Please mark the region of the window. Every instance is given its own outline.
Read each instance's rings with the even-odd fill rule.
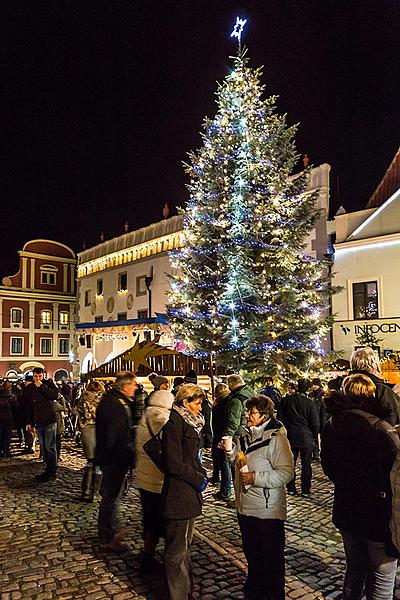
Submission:
[[[42,310],[41,313],[41,324],[44,325],[51,325],[52,321],[52,314],[50,310]]]
[[[95,322],[103,322],[103,316],[101,315],[99,316],[95,316]]]
[[[118,321],[122,321],[127,320],[127,313],[125,312],[121,313],[118,313],[117,315],[117,319]]]
[[[102,296],[103,294],[103,279],[98,279],[97,282],[96,290],[96,294],[99,296]]]
[[[63,311],[59,313],[59,322],[61,326],[68,326],[69,322],[69,313],[67,312],[63,312]]]
[[[140,319],[146,319],[148,316],[148,311],[146,310],[138,310],[137,314],[137,318]]]
[[[87,307],[91,305],[91,290],[87,290],[85,291],[84,300],[84,306]]]
[[[22,354],[23,352],[23,338],[21,337],[11,337],[11,354]]]
[[[69,339],[67,338],[60,338],[59,341],[59,354],[68,354],[69,350]]]
[[[12,309],[11,310],[11,323],[14,324],[22,324],[22,317],[23,313],[22,309],[18,308],[14,308]]]
[[[57,267],[56,267],[52,265],[42,265],[40,268],[40,280],[42,284],[49,285],[55,285],[56,283]]]
[[[147,291],[147,290],[145,282],[146,276],[144,275],[136,277],[136,296],[142,296],[146,295]]]
[[[41,338],[40,343],[40,353],[43,355],[47,355],[52,353],[52,339],[50,338]]]
[[[118,291],[123,291],[127,290],[127,273],[125,272],[123,272],[118,274]]]
[[[353,318],[356,320],[375,319],[379,318],[378,301],[378,290],[376,281],[371,281],[369,282],[353,283]]]

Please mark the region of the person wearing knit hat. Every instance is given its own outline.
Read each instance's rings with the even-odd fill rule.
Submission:
[[[178,391],[181,385],[185,384],[185,379],[182,377],[179,376],[174,378],[172,392],[175,396]]]
[[[148,377],[153,386],[155,390],[168,390],[169,388],[169,382],[167,378],[167,377],[153,373]]]
[[[196,372],[192,369],[184,376],[184,382],[187,383],[191,383],[197,385],[197,376]]]

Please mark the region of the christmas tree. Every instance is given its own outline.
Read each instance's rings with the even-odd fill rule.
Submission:
[[[203,143],[199,150],[190,154],[190,163],[185,165],[190,178],[190,198],[183,213],[184,246],[171,257],[176,274],[171,278],[169,317],[176,339],[183,343],[189,352],[199,356],[212,356],[214,361],[248,373],[256,380],[267,373],[287,377],[299,374],[321,353],[320,339],[326,332],[330,323],[323,317],[330,292],[327,265],[305,254],[304,243],[318,217],[315,207],[317,193],[306,193],[308,169],[293,177],[293,171],[298,159],[293,138],[297,127],[286,125],[286,117],[277,113],[275,95],[263,100],[264,87],[260,82],[261,70],[249,68],[246,51],[240,51],[240,44],[238,55],[233,58],[233,68],[217,91],[218,110],[213,120],[205,119],[202,135]]]

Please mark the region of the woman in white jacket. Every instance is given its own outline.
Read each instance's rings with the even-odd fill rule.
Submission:
[[[246,403],[247,413],[247,427],[243,428],[238,447],[234,447],[227,455],[231,462],[235,462],[235,491],[239,525],[241,530],[244,554],[248,563],[248,575],[245,585],[245,598],[249,600],[285,600],[285,572],[284,555],[285,539],[284,522],[286,518],[286,484],[293,478],[294,472],[293,457],[284,426],[274,418],[274,405],[272,400],[262,395],[251,397]],[[245,468],[241,467],[240,460],[246,463]]]
[[[157,434],[169,419],[171,409],[175,399],[172,393],[166,390],[156,390],[149,396],[148,405],[139,423],[136,433],[136,451],[137,455],[136,470],[136,485],[140,491],[143,515],[143,528],[144,550],[141,565],[141,571],[146,572],[157,566],[153,557],[160,537],[163,533],[163,528],[161,500],[161,495],[164,479],[164,475],[156,466],[143,449],[143,445],[152,437]]]

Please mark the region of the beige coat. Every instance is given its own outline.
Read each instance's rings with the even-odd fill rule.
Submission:
[[[148,405],[139,423],[136,433],[136,450],[137,454],[136,471],[136,486],[141,489],[155,493],[161,493],[164,480],[164,474],[159,470],[148,456],[143,449],[143,444],[147,442],[153,435],[157,434],[169,419],[171,409],[175,398],[171,392],[164,390],[157,390],[151,394]]]

